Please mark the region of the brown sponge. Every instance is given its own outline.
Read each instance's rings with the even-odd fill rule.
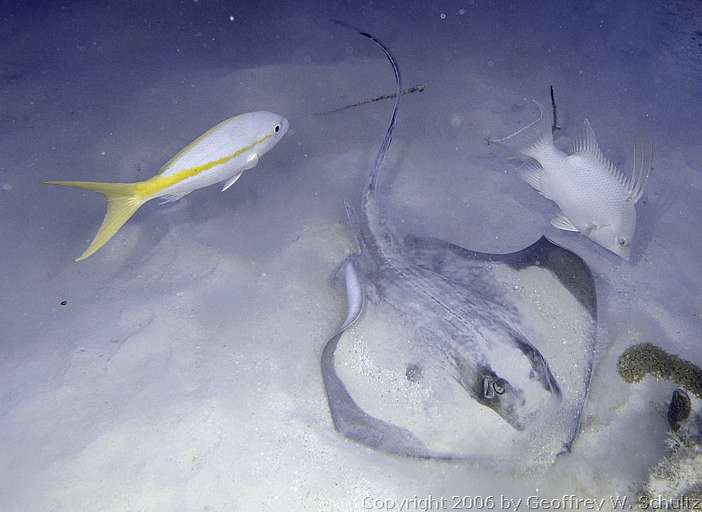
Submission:
[[[650,343],[644,343],[632,346],[625,350],[619,358],[618,363],[618,369],[621,376],[625,381],[631,383],[640,381],[649,373],[656,378],[669,380],[682,387],[698,398],[702,399],[702,369],[691,362],[669,353],[659,347]]]

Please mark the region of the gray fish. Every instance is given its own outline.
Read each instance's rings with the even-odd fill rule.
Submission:
[[[457,453],[428,445],[410,429],[372,415],[359,406],[336,368],[336,355],[342,335],[362,318],[364,310],[372,306],[387,307],[410,329],[420,350],[430,354],[425,361],[435,361],[468,396],[482,408],[495,411],[494,421],[506,423],[510,431],[537,451],[548,445],[547,454],[540,453],[537,457],[546,458],[569,449],[576,436],[590,381],[594,349],[596,308],[594,283],[590,271],[580,258],[543,238],[528,248],[513,254],[495,255],[473,252],[437,239],[399,238],[382,208],[378,191],[379,172],[390,145],[399,107],[402,78],[395,59],[387,47],[372,35],[358,31],[382,49],[393,67],[397,93],[390,123],[368,179],[358,219],[348,204],[347,211],[359,250],[342,264],[338,273],[346,288],[348,309],[345,321],[324,347],[321,361],[322,373],[331,413],[336,429],[347,437],[370,447],[389,453],[415,457],[448,459],[471,458],[471,453]],[[547,275],[551,286],[568,295],[584,318],[574,336],[578,339],[565,339],[570,354],[562,358],[557,376],[531,337],[534,329],[523,315],[537,303],[525,291],[535,274],[537,282]],[[410,362],[405,373],[408,381],[421,383],[424,378],[420,365]],[[551,344],[547,349],[549,355],[563,356],[563,349]],[[571,372],[571,377],[562,379],[567,383],[565,390],[557,378]],[[467,428],[481,429],[484,425],[471,425],[469,420]],[[561,312],[556,302],[556,323]],[[513,450],[519,445],[507,442]],[[374,384],[369,382],[368,387],[372,393]],[[567,368],[575,362],[577,369]]]

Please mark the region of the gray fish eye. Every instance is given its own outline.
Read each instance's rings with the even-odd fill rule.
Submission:
[[[281,128],[280,124],[276,124],[274,127],[274,133],[278,134]]]
[[[627,239],[622,237],[620,237],[619,239],[618,237],[618,242],[622,247],[626,247],[629,243]]]
[[[505,391],[505,387],[506,383],[504,379],[498,378],[493,382],[492,387],[495,392],[499,395],[502,395]]]

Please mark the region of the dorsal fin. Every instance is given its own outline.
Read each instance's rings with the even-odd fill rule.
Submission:
[[[652,168],[654,149],[652,144],[648,156],[642,147],[639,155],[636,144],[634,148],[634,162],[631,176],[627,176],[613,163],[605,156],[599,147],[593,130],[588,119],[584,119],[585,128],[584,134],[574,141],[570,149],[570,154],[577,154],[588,159],[592,159],[602,166],[623,185],[628,194],[628,198],[635,203],[639,201],[643,195]]]
[[[582,136],[575,139],[570,148],[570,154],[576,154],[595,161],[603,167],[629,191],[629,180],[619,168],[605,156],[599,147],[594,131],[591,126],[587,117],[584,121],[584,132]]]
[[[584,130],[583,134],[575,139],[571,145],[569,152],[572,154],[588,154],[599,157],[601,151],[597,142],[595,134],[587,117],[584,121]]]
[[[642,147],[641,154],[640,163],[637,154],[637,146],[635,143],[634,150],[634,161],[632,174],[627,183],[627,189],[630,200],[635,203],[639,201],[643,195],[653,166],[654,150],[653,144],[650,145],[650,149],[648,157]]]

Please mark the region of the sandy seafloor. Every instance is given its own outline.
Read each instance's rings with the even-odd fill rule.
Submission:
[[[698,363],[702,362],[701,172],[702,10],[701,2],[487,2],[215,2],[0,2],[0,255],[0,509],[4,511],[362,511],[364,498],[480,496],[604,497],[630,493],[665,451],[665,404],[674,386],[667,382],[623,383],[616,371],[616,358],[631,343],[650,341]],[[544,473],[516,477],[465,464],[410,460],[381,454],[342,439],[332,428],[319,371],[320,348],[344,315],[343,294],[330,286],[329,275],[352,249],[342,201],[357,201],[391,106],[383,102],[320,118],[310,114],[392,91],[392,76],[387,62],[368,41],[327,22],[331,17],[349,21],[381,37],[396,53],[408,85],[426,84],[426,92],[404,97],[388,167],[398,172],[389,208],[401,231],[441,237],[472,249],[505,253],[526,246],[544,233],[582,256],[597,275],[600,326],[598,360],[581,435],[572,452]],[[581,237],[549,227],[556,208],[520,181],[483,137],[504,135],[533,117],[530,98],[546,99],[549,83],[556,89],[564,147],[589,117],[605,152],[628,172],[637,137],[656,142],[655,168],[640,213],[632,263],[625,263]],[[73,262],[90,241],[103,215],[100,195],[44,186],[43,179],[133,181],[149,177],[181,147],[218,121],[237,113],[261,109],[278,112],[289,118],[293,132],[225,194],[216,187],[201,190],[170,206],[147,203],[105,248],[82,264]]]

